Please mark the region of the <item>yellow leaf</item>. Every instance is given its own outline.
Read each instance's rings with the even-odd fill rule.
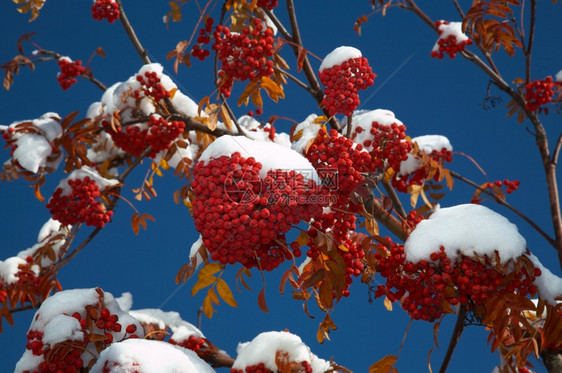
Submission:
[[[199,103],[198,108],[198,116],[201,116],[201,113],[204,106],[207,105],[207,106],[210,105],[210,101],[209,96],[205,96],[207,97],[203,97]]]
[[[370,234],[374,236],[378,236],[379,234],[379,228],[378,224],[375,219],[371,217],[367,217],[365,221],[365,225],[367,230]]]
[[[219,278],[217,282],[217,286],[216,286],[218,294],[226,303],[233,307],[237,307],[237,303],[233,296],[233,295],[228,285],[224,280]]]
[[[205,315],[209,318],[213,318],[212,317],[214,311],[211,298],[207,295],[204,300],[203,303],[203,311]]]
[[[280,86],[275,82],[271,79],[265,76],[262,76],[261,81],[261,87],[265,89],[268,95],[274,102],[278,102],[279,97],[280,98],[284,98],[284,93],[281,86]]]
[[[385,307],[388,311],[392,311],[393,307],[392,308],[392,303],[388,297],[386,296],[385,295],[384,301],[384,303],[383,301]]]
[[[260,91],[259,89],[255,91],[251,96],[252,103],[257,107],[259,108],[263,107],[263,102]]]
[[[215,263],[210,263],[206,265],[200,270],[198,274],[198,278],[201,279],[201,278],[213,275],[223,269],[223,267],[220,263],[214,262]]]
[[[207,296],[208,297],[212,300],[211,301],[217,305],[219,305],[219,299],[216,293],[214,287],[213,289],[212,287],[208,289]]]
[[[250,82],[247,85],[245,89],[241,95],[238,100],[237,105],[240,106],[243,104],[248,105],[249,99],[252,94],[257,90],[259,90],[259,79],[255,79]]]
[[[228,113],[224,105],[221,105],[220,108],[220,115],[221,119],[224,123],[228,130],[231,130],[232,128],[232,122]]]
[[[194,286],[191,291],[191,295],[193,296],[197,294],[200,290],[209,286],[216,282],[218,280],[217,277],[213,276],[206,276],[202,278],[199,278],[197,283]]]

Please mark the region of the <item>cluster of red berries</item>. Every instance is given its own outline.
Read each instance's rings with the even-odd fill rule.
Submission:
[[[402,299],[402,306],[415,320],[435,321],[453,305],[461,304],[469,305],[471,309],[484,303],[490,294],[497,293],[509,294],[515,292],[523,296],[536,294],[537,289],[533,284],[534,279],[541,274],[540,269],[535,268],[533,273],[528,273],[524,266],[518,273],[502,274],[491,264],[492,260],[485,256],[478,260],[462,255],[454,263],[446,254],[443,247],[430,255],[431,261],[424,260],[414,263],[406,261],[403,245],[391,243],[390,251],[385,258],[379,253],[374,254],[378,262],[377,269],[382,277],[386,278],[386,285],[379,285],[375,293],[376,297],[386,296],[393,302]]]
[[[259,108],[257,108],[255,114],[258,115],[262,115],[263,113],[263,109]],[[252,117],[254,116],[254,112],[253,111],[249,111],[247,114],[247,115]]]
[[[202,338],[198,338],[193,335],[189,337],[189,338],[182,341],[178,342],[171,338],[168,341],[168,343],[186,348],[195,352],[196,352],[202,349],[205,345],[205,340]]]
[[[370,149],[369,153],[372,159],[372,163],[369,167],[369,171],[382,171],[389,167],[396,171],[400,169],[400,163],[406,160],[412,147],[411,141],[406,140],[406,126],[395,122],[390,125],[384,125],[377,122],[373,121],[369,132],[372,137],[364,140],[362,144],[365,148]],[[359,134],[363,132],[363,127],[357,126],[352,134],[352,139],[356,139]]]
[[[63,90],[69,89],[72,85],[76,83],[77,81],[76,77],[86,73],[87,68],[81,65],[82,63],[80,60],[72,61],[67,58],[58,58],[58,64],[61,70],[57,77],[59,84]]]
[[[22,373],[36,373],[49,372],[74,373],[82,368],[84,363],[81,357],[84,349],[88,342],[86,333],[83,341],[65,341],[52,347],[46,346],[43,342],[44,333],[36,330],[30,330],[27,334],[27,340],[26,349],[30,351],[36,356],[42,356],[43,360],[37,365],[37,369],[30,371],[25,371]],[[84,325],[82,328],[85,329]]]
[[[530,111],[534,111],[542,109],[541,106],[545,105],[552,101],[552,97],[554,96],[554,90],[555,86],[562,86],[562,82],[554,82],[550,76],[542,80],[536,80],[528,83],[525,87],[525,101],[526,103],[525,108]]]
[[[124,127],[120,127],[116,130],[110,126],[109,121],[103,121],[102,124],[105,128],[112,138],[116,146],[122,149],[126,152],[136,157],[140,156],[149,145],[152,151],[147,156],[153,158],[161,151],[169,148],[174,140],[185,130],[185,123],[182,121],[173,121],[169,122],[162,117],[151,116],[148,123],[148,128],[144,129],[136,125]]]
[[[509,194],[517,190],[520,184],[521,183],[517,180],[511,181],[507,179],[503,180],[505,181],[498,180],[493,183],[489,183],[488,182],[487,187],[491,189],[495,187],[493,186],[500,187],[505,186],[506,188],[506,192]]]
[[[101,201],[97,201],[101,194],[98,185],[96,181],[87,176],[82,179],[67,180],[68,185],[72,190],[68,195],[62,195],[63,189],[58,187],[49,201],[46,206],[52,215],[53,219],[57,220],[64,225],[74,225],[80,222],[84,222],[89,226],[93,226],[101,228],[109,222],[113,213],[110,209],[109,212]]]
[[[255,79],[263,76],[268,77],[274,73],[272,57],[274,53],[274,33],[272,29],[266,26],[260,18],[254,18],[248,27],[243,28],[240,33],[234,33],[226,26],[218,25],[212,35],[214,42],[211,47],[216,53],[221,65],[219,72],[221,93],[229,98],[234,80],[242,81]],[[210,43],[213,20],[208,17],[205,27],[199,31],[198,44],[192,48],[192,54],[201,60],[210,54],[203,50],[202,46]]]
[[[119,7],[115,0],[96,0],[91,8],[92,13],[92,17],[96,20],[101,21],[106,18],[109,23],[112,23],[119,18],[120,14]]]
[[[278,0],[258,0],[257,5],[257,6],[271,10],[276,7],[278,6]]]
[[[275,373],[267,368],[263,362],[259,363],[251,366],[247,366],[243,369],[239,369],[231,368],[230,373]],[[296,371],[306,373],[312,373],[312,368],[306,360],[301,363],[302,368],[296,369],[294,367],[292,371]]]
[[[360,172],[366,172],[372,160],[369,154],[363,150],[363,145],[355,143],[333,129],[328,132],[324,129],[320,129],[318,135],[308,150],[305,156],[319,173],[324,185],[330,189],[347,195],[364,179]]]
[[[343,114],[346,116],[350,116],[360,103],[358,91],[373,85],[376,77],[368,63],[367,59],[363,57],[351,58],[340,65],[335,65],[331,67],[323,69],[319,72],[319,76],[322,83],[325,87],[322,103],[328,111],[330,115]]]
[[[202,61],[211,54],[209,51],[201,48],[202,45],[206,45],[210,43],[210,40],[213,29],[214,20],[210,17],[205,20],[205,26],[199,30],[199,35],[197,39],[197,43],[192,48],[191,52],[192,56],[197,58]]]
[[[161,80],[156,72],[145,71],[144,75],[137,75],[136,78],[137,80],[142,86],[141,90],[135,90],[134,94],[137,99],[141,98],[141,91],[147,97],[151,97],[156,102],[170,97],[170,93],[166,90],[160,82]]]
[[[465,46],[468,46],[472,44],[472,40],[469,38],[463,41],[457,40],[456,35],[452,34],[445,38],[440,36],[444,33],[443,30],[442,25],[449,25],[449,21],[436,21],[435,24],[438,30],[437,31],[440,37],[437,42],[438,46],[438,50],[431,51],[431,57],[436,57],[441,60],[444,56],[444,53],[448,54],[451,59],[455,58],[456,54],[464,50]]]
[[[431,167],[422,167],[424,166],[418,168],[410,174],[404,175],[395,174],[392,180],[392,185],[400,192],[407,193],[408,186],[413,185],[422,185],[427,178]],[[434,150],[427,156],[441,165],[442,165],[446,162],[452,162],[452,151],[451,151],[443,147],[440,151]],[[434,173],[433,180],[438,182],[440,175],[439,168]],[[421,157],[419,153],[417,157]]]
[[[201,233],[203,241],[213,260],[226,264],[240,263],[247,268],[259,267],[265,270],[273,270],[284,260],[292,258],[294,254],[286,247],[284,234],[294,225],[322,213],[322,200],[315,195],[319,188],[314,181],[304,179],[303,175],[294,171],[270,170],[263,180],[259,176],[262,165],[252,157],[244,158],[237,152],[230,157],[224,156],[204,162],[200,162],[194,167],[192,189],[195,197],[193,201],[193,214],[196,229]]]

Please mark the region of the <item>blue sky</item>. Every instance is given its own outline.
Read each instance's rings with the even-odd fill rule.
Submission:
[[[484,110],[480,105],[486,94],[488,79],[477,68],[461,58],[437,60],[429,56],[437,35],[414,15],[392,8],[386,17],[376,15],[363,25],[363,36],[357,36],[353,30],[354,19],[370,11],[368,1],[347,2],[328,0],[296,2],[304,46],[320,58],[338,46],[347,45],[360,49],[378,76],[373,87],[361,94],[361,109],[385,108],[392,111],[408,128],[408,135],[442,134],[449,138],[455,150],[471,155],[486,171],[490,179],[519,179],[522,186],[507,199],[550,233],[551,229],[542,165],[527,123],[520,125],[513,119],[506,119],[506,97],[496,109]],[[155,182],[158,198],[149,202],[135,203],[138,209],[155,217],[156,221],[136,237],[132,232],[129,221],[134,211],[123,202],[117,209],[113,220],[91,244],[60,272],[59,278],[64,288],[101,287],[117,296],[126,291],[132,292],[135,308],[158,308],[179,311],[185,320],[195,323],[203,297],[190,297],[191,280],[182,288],[172,282],[179,267],[188,260],[189,248],[197,237],[188,210],[173,203],[172,193],[183,185],[171,173]],[[353,284],[350,298],[341,301],[332,316],[339,329],[331,334],[332,341],[319,345],[314,337],[322,314],[313,308],[314,320],[307,318],[299,302],[277,293],[281,271],[266,274],[266,292],[270,313],[265,315],[258,308],[256,299],[262,284],[257,271],[250,283],[254,290],[235,293],[239,306],[235,309],[223,304],[212,319],[203,319],[202,330],[211,341],[234,356],[237,343],[250,340],[262,331],[287,329],[299,335],[319,357],[336,361],[356,372],[362,372],[384,355],[397,354],[409,317],[396,306],[393,312],[386,311],[380,299],[369,305],[366,286]],[[17,13],[13,2],[0,2],[0,64],[17,55],[16,42],[21,34],[37,32],[33,40],[45,49],[54,50],[75,60],[87,61],[97,47],[101,46],[108,57],[95,56],[90,66],[95,76],[107,85],[126,79],[140,69],[141,63],[119,23],[97,22],[90,17],[90,1],[58,1],[48,0],[36,22],[28,23],[28,16]],[[68,91],[62,91],[56,80],[58,66],[53,62],[37,65],[36,71],[22,70],[10,91],[0,90],[0,124],[7,125],[17,120],[32,119],[50,111],[65,115],[77,110],[84,115],[90,103],[100,100],[102,92],[87,81],[80,81]],[[128,16],[153,61],[162,63],[180,87],[196,101],[213,92],[211,64],[194,61],[192,68],[182,68],[176,76],[165,57],[178,41],[189,38],[197,11],[193,1],[185,6],[183,22],[165,27],[161,17],[168,12],[167,1],[124,1]],[[34,244],[38,230],[49,217],[48,211],[23,181],[1,184],[0,209],[3,223],[0,228],[3,241],[0,258],[4,259]],[[562,53],[560,49],[562,5],[540,2],[531,78],[540,79],[562,70]],[[467,327],[450,366],[450,372],[490,372],[499,361],[486,344],[487,333],[482,327]],[[412,325],[396,367],[402,372],[424,371],[428,354],[433,342],[432,325],[420,321]],[[14,327],[5,324],[1,336],[0,362],[7,372],[12,369],[25,347],[25,336],[33,312],[16,314]],[[319,113],[314,100],[295,85],[286,88],[286,98],[277,105],[265,100],[264,117],[279,115],[301,121],[310,113]],[[488,202],[487,206],[507,217],[518,226],[532,252],[558,275],[560,270],[554,250],[523,221],[496,204]],[[520,53],[511,60],[499,52],[496,62],[506,81],[523,76],[523,60]],[[433,1],[426,10],[432,19],[459,20],[451,1]],[[450,168],[478,182],[487,181],[467,158],[457,155]],[[450,317],[443,322],[439,340],[441,347],[432,353],[432,367],[438,370],[455,318]],[[457,181],[456,187],[442,202],[445,207],[469,202],[473,190]],[[560,115],[552,114],[543,119],[552,143],[559,135]],[[139,186],[149,163],[145,163],[129,179],[131,189]],[[51,175],[42,190],[47,197],[55,189],[62,172]],[[278,121],[277,131],[289,131],[291,123]],[[295,61],[288,47],[284,52],[290,65]],[[229,272],[233,288],[236,268]],[[311,64],[317,69],[321,62],[312,58]],[[278,9],[279,18],[285,19],[284,9]],[[249,109],[235,108],[239,116]],[[494,87],[491,93],[502,96]],[[132,192],[124,195],[132,200]]]

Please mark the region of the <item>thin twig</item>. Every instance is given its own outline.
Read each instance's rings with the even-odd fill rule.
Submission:
[[[390,197],[393,204],[393,207],[400,216],[404,219],[406,219],[407,215],[403,206],[397,195],[395,190],[391,184],[389,182],[383,181],[382,184],[388,196]]]
[[[227,101],[223,94],[221,92],[220,96],[223,103],[227,111],[227,112],[231,119],[234,123],[237,130],[240,135],[244,135],[244,133],[230,106]]]
[[[531,72],[531,57],[534,38],[535,31],[536,9],[536,0],[531,0],[531,11],[529,29],[529,38],[526,50],[524,50],[526,61],[525,65],[526,67],[526,82],[530,82]]]
[[[457,0],[452,0],[454,5],[456,8],[459,14],[461,19],[464,19],[465,15],[460,5]]]
[[[119,7],[120,14],[119,18],[129,38],[137,52],[144,64],[150,64],[151,62],[147,52],[142,45],[136,34],[125,13],[121,0],[116,0]]]
[[[331,127],[339,131],[342,129],[336,118],[330,115],[326,108],[323,107],[322,102],[324,95],[307,55],[304,56],[302,69],[310,85],[310,87],[313,93],[313,97],[321,108],[326,116],[330,118],[329,122]],[[298,24],[293,0],[287,0],[287,7],[290,23],[291,25],[292,37],[289,41],[297,59],[301,51],[298,49],[303,48]]]
[[[300,80],[296,77],[288,72],[277,67],[274,68],[274,69],[284,75],[302,88],[306,90],[312,95],[314,95],[314,93],[312,89],[305,83]]]
[[[528,223],[532,227],[542,236],[547,240],[549,244],[556,248],[556,241],[545,232],[535,223],[523,213],[505,201],[499,198],[493,193],[486,189],[482,188],[474,182],[455,172],[450,170],[451,176],[464,182],[470,185],[486,194],[491,197],[499,204],[505,206]]]
[[[557,163],[559,155],[562,145],[562,134],[561,134],[558,139],[555,149],[553,153],[551,162],[555,165],[557,165]]]
[[[467,312],[467,305],[461,305],[459,309],[455,326],[444,358],[441,366],[438,373],[445,373],[448,365],[451,359],[457,344],[464,329],[464,323]]]

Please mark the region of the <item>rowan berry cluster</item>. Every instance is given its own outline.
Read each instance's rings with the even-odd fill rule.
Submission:
[[[226,264],[240,263],[248,268],[259,267],[265,270],[275,269],[283,260],[292,258],[295,253],[291,253],[286,244],[284,235],[294,225],[318,215],[322,212],[322,200],[312,198],[319,188],[314,181],[304,179],[303,175],[293,171],[269,170],[263,181],[260,177],[261,164],[252,157],[244,158],[237,152],[228,157],[224,156],[204,162],[200,162],[194,167],[192,189],[195,197],[193,201],[193,213],[196,229],[201,233],[203,241],[213,260]]]
[[[343,114],[346,116],[350,116],[360,103],[358,91],[373,85],[376,76],[369,65],[367,59],[363,57],[351,58],[340,65],[336,65],[322,69],[319,73],[320,80],[325,87],[322,103],[328,111],[330,115]]]
[[[191,350],[195,352],[196,352],[202,349],[205,345],[205,340],[202,338],[198,338],[193,335],[192,334],[189,338],[179,342],[175,341],[172,337],[167,342],[173,345],[177,345]]]
[[[491,189],[495,187],[493,186],[501,188],[503,186],[507,187],[506,188],[506,192],[509,194],[517,190],[520,184],[521,183],[517,180],[511,181],[507,179],[503,180],[504,181],[498,180],[493,183],[488,183],[487,186],[490,190]]]
[[[379,285],[375,293],[376,297],[386,296],[392,301],[402,300],[402,307],[416,320],[434,321],[447,311],[452,305],[463,304],[474,310],[475,306],[483,304],[490,294],[499,292],[504,294],[517,293],[523,296],[536,294],[537,289],[533,283],[534,279],[541,274],[540,269],[535,268],[533,273],[528,273],[524,266],[519,272],[502,274],[491,264],[493,260],[485,256],[478,260],[462,255],[453,262],[447,255],[443,247],[430,255],[430,261],[424,260],[414,263],[406,261],[403,246],[392,242],[386,258],[379,253],[374,254],[378,261],[377,270],[386,281],[386,285]]]
[[[258,0],[257,5],[257,6],[265,8],[269,10],[271,10],[276,7],[278,6],[278,0]]]
[[[360,172],[366,172],[371,162],[371,158],[368,152],[364,151],[363,146],[355,143],[333,129],[328,132],[324,129],[320,129],[316,138],[313,143],[309,148],[305,156],[311,163],[316,170],[321,170],[321,175],[323,184],[338,193],[348,195],[364,179]]]
[[[525,106],[526,110],[533,111],[539,110],[539,113],[542,109],[541,106],[545,105],[551,102],[554,95],[555,86],[562,86],[562,82],[554,82],[550,76],[542,80],[536,80],[528,83],[525,87],[525,100],[526,104]]]
[[[392,181],[392,185],[400,192],[407,193],[409,185],[423,185],[425,180],[426,180],[430,171],[434,171],[433,180],[438,181],[440,177],[439,169],[431,170],[431,165],[419,166],[415,171],[405,175],[396,174]],[[452,162],[452,151],[445,148],[440,149],[442,150],[434,150],[427,156],[436,162],[440,165],[442,165],[446,162]],[[419,154],[415,157],[420,158],[422,154]]]
[[[137,99],[141,98],[141,91],[147,97],[151,97],[156,102],[170,97],[170,93],[166,90],[160,82],[161,80],[156,72],[152,71],[145,71],[144,76],[140,74],[136,76],[137,81],[142,85],[141,90],[135,90],[134,94]]]
[[[109,23],[112,23],[119,18],[120,14],[118,3],[113,0],[96,0],[92,6],[91,5],[92,17],[96,20],[101,21],[106,18]]]
[[[201,48],[202,45],[206,45],[210,43],[211,34],[213,30],[213,26],[214,20],[210,17],[205,20],[205,26],[199,30],[199,35],[197,39],[197,43],[192,48],[191,52],[192,56],[197,58],[202,61],[211,54],[209,51]]]
[[[87,68],[81,65],[83,63],[79,60],[73,61],[68,58],[58,58],[58,64],[61,70],[57,77],[59,84],[63,90],[69,89],[73,84],[77,83],[76,77],[86,73]]]
[[[112,128],[108,121],[103,121],[102,124],[113,140],[116,146],[122,149],[126,152],[136,157],[140,156],[149,145],[151,150],[147,157],[154,158],[161,151],[169,148],[173,142],[185,130],[185,123],[182,121],[173,121],[169,122],[162,117],[150,116],[148,124],[148,128],[143,129],[137,125],[133,125],[124,127]]]
[[[384,171],[388,166],[396,171],[400,169],[400,163],[406,160],[412,147],[411,141],[406,139],[406,126],[395,122],[390,125],[384,125],[374,120],[369,131],[370,137],[364,140],[362,144],[368,151],[371,158],[371,163],[369,166],[369,171]],[[360,133],[364,131],[363,127],[357,126],[352,134],[352,139],[356,139]]]
[[[85,223],[89,226],[94,226],[102,228],[110,219],[113,214],[111,210],[108,211],[103,203],[98,200],[101,195],[99,187],[96,181],[87,176],[82,179],[78,178],[73,180],[68,180],[67,183],[71,190],[69,194],[63,194],[63,189],[58,187],[49,201],[46,206],[49,209],[53,219],[57,220],[64,225],[73,225],[81,222]]]
[[[221,80],[220,91],[228,98],[230,95],[234,80],[242,81],[249,80],[253,80],[260,77],[269,77],[274,73],[272,57],[274,53],[274,34],[272,29],[266,26],[260,18],[254,18],[249,27],[244,27],[240,33],[232,33],[229,28],[221,25],[217,26],[213,35],[215,40],[212,49],[216,51],[218,59],[221,63],[219,74]]]
[[[229,373],[276,373],[271,370],[267,368],[263,362],[245,367],[245,369],[238,369],[232,368]],[[296,371],[306,373],[312,373],[312,368],[306,360],[300,363],[302,368],[298,369],[293,368],[292,371]]]
[[[437,42],[437,48],[434,47],[434,49],[431,53],[431,57],[436,57],[441,60],[444,56],[444,54],[448,54],[451,59],[455,58],[456,54],[463,51],[465,47],[472,44],[472,41],[469,37],[463,40],[459,40],[458,33],[453,32],[451,33],[446,33],[445,30],[450,27],[455,27],[447,21],[435,21],[435,25],[437,28],[438,35],[440,36]],[[459,33],[460,31],[460,24],[459,26]]]

